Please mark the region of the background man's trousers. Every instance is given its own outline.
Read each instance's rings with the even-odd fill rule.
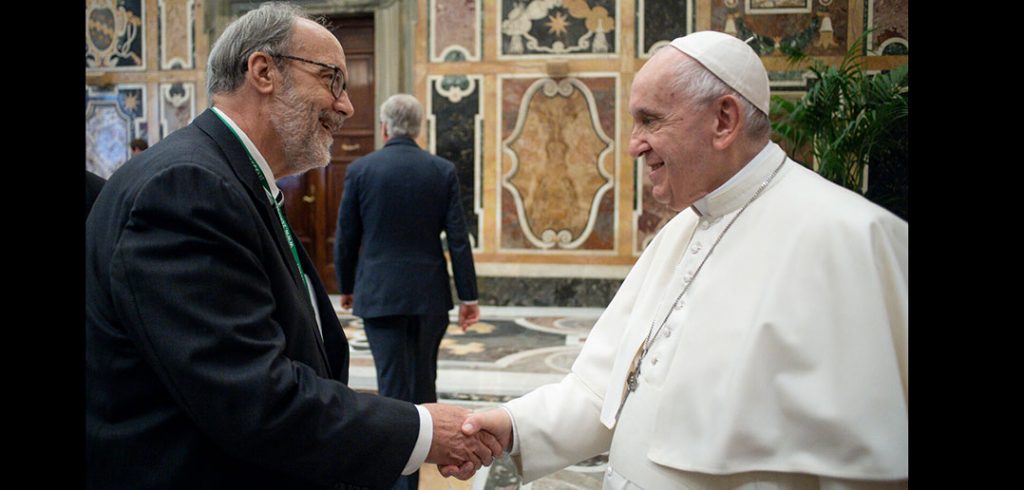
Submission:
[[[437,358],[440,343],[447,329],[449,322],[448,313],[440,315],[405,315],[363,318],[364,327],[375,364],[379,394],[385,396],[418,404],[437,402],[436,386]],[[417,490],[419,472],[410,475],[401,477],[393,489],[400,490]]]

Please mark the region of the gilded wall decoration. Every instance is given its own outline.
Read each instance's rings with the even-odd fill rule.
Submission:
[[[145,38],[144,34],[145,18],[145,6],[142,0],[85,0],[85,65],[88,70],[144,70]]]
[[[500,57],[509,56],[552,55],[587,55],[612,56],[617,52],[618,2],[614,0],[542,0],[516,1],[500,0],[499,7],[501,18],[499,33]]]
[[[909,55],[908,16],[908,5],[907,0],[865,0],[868,5],[867,12],[868,18],[865,25],[874,26],[874,30],[869,36],[868,49],[870,54],[879,55]]]
[[[790,52],[799,51],[811,56],[842,56],[847,50],[847,29],[849,22],[849,3],[832,0],[711,0],[711,29],[730,34],[744,40],[753,38],[749,43],[761,57],[773,56],[784,57]]]
[[[460,189],[460,194],[463,213],[472,246],[477,251],[481,251],[481,239],[483,231],[482,170],[483,118],[483,77],[478,75],[429,76],[428,116],[429,120],[431,152],[455,163]]]
[[[160,70],[177,70],[194,68],[195,60],[195,18],[195,0],[158,0],[159,13],[158,14],[160,62]]]
[[[458,61],[479,61],[481,48],[482,7],[480,0],[429,0],[428,18],[429,56],[431,62]]]
[[[106,179],[130,157],[129,142],[135,138],[146,138],[147,129],[145,109],[146,107],[145,86],[125,84],[106,90],[91,87],[87,88],[85,109],[86,121],[86,169]]]
[[[165,137],[172,132],[188,125],[195,116],[195,83],[191,82],[160,84],[160,112],[159,117],[161,138]]]
[[[649,58],[657,49],[668,44],[674,39],[695,31],[696,13],[693,0],[637,0],[636,11],[637,58]]]
[[[550,250],[560,249],[614,250],[614,177],[617,158],[616,145],[610,135],[615,135],[617,107],[617,77],[606,77],[553,79],[547,78],[504,78],[501,82],[502,118],[500,155],[501,219],[501,248]]]

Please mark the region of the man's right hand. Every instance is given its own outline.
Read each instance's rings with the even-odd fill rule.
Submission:
[[[473,324],[479,321],[480,317],[480,310],[478,304],[468,304],[462,303],[459,308],[459,325],[464,333],[472,324]]]
[[[502,456],[503,446],[491,433],[476,431],[472,434],[468,434],[464,431],[463,424],[471,413],[468,409],[455,406],[430,403],[421,405],[430,412],[433,423],[433,435],[426,462],[454,468],[453,473],[473,475],[481,466],[490,465],[494,458]]]
[[[461,428],[464,435],[469,436],[486,434],[490,433],[495,437],[497,442],[501,447],[501,452],[495,454],[496,458],[504,452],[510,451],[512,446],[512,420],[504,409],[498,408],[485,411],[473,413],[466,418]],[[461,467],[454,465],[443,465],[439,464],[438,469],[441,475],[445,477],[454,476],[461,480],[468,480],[479,468],[469,469],[467,464]]]
[[[341,308],[347,310],[351,310],[353,304],[354,298],[353,294],[342,294],[340,301]]]

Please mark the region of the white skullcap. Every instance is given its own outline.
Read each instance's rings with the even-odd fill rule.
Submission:
[[[733,36],[715,31],[701,31],[677,38],[671,42],[671,46],[693,58],[764,113],[769,114],[769,82],[767,73],[762,62],[754,50],[747,44]]]

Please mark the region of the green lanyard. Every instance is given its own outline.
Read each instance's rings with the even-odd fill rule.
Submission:
[[[287,222],[281,206],[272,194],[269,184],[264,174],[233,127],[225,121],[217,111],[211,111],[215,114],[222,120],[228,128],[236,137],[242,145],[271,203],[277,212],[281,224],[287,241],[301,278],[308,294],[309,289],[303,269],[300,262],[299,257],[290,228]]]

